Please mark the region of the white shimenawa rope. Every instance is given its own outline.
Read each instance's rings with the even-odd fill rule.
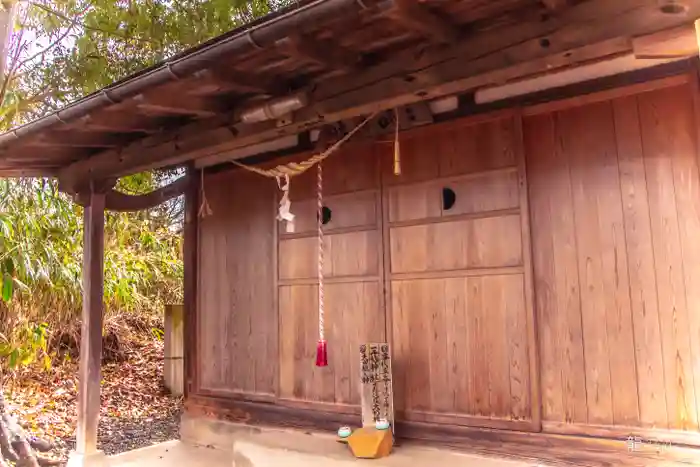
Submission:
[[[323,199],[322,190],[323,186],[322,169],[322,162],[317,163],[317,202],[318,214],[317,218],[318,234],[318,281],[319,333],[319,338],[321,341],[325,339],[324,320],[324,276],[323,272],[324,264],[324,244],[323,221]]]

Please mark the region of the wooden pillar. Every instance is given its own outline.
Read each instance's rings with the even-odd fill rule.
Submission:
[[[80,353],[79,372],[78,417],[76,453],[83,456],[90,456],[97,452],[97,433],[100,405],[100,392],[103,318],[103,289],[105,194],[91,193],[89,199],[89,205],[84,208],[83,290],[83,302]]]
[[[197,368],[198,364],[197,341],[197,288],[198,274],[197,270],[198,258],[198,237],[199,219],[198,214],[200,206],[201,173],[191,166],[187,170],[188,187],[185,193],[185,213],[183,246],[184,280],[183,339],[184,343],[183,362],[185,374],[184,394],[185,398],[196,391],[198,386]]]
[[[183,367],[183,354],[184,350],[183,335],[183,306],[171,304],[165,305],[164,316],[164,371],[163,369],[165,387],[175,396],[182,396],[184,392]]]

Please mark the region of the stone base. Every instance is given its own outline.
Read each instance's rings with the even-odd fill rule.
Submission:
[[[65,467],[107,467],[109,463],[108,458],[101,450],[90,454],[83,454],[73,451],[69,455],[68,461]]]

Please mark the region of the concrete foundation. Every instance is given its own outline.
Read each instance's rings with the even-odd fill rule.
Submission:
[[[82,454],[74,451],[69,454],[68,462],[65,467],[107,467],[109,459],[103,452],[99,451],[89,454]]]
[[[337,442],[335,437],[330,435],[282,429],[252,427],[200,417],[192,417],[184,414],[181,426],[181,437],[184,444],[218,452],[220,456],[219,462],[227,462],[236,467],[276,467],[282,465],[286,467],[344,467],[367,461],[354,458],[346,445]],[[388,457],[370,461],[374,467],[396,467],[400,466],[421,467],[511,467],[534,467],[539,464],[476,455],[412,444],[405,444],[395,449],[393,454]]]

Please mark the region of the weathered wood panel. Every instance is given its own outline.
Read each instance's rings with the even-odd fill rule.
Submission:
[[[296,190],[293,212],[299,217],[295,234],[282,234],[279,238],[279,315],[280,331],[279,366],[280,382],[278,395],[282,404],[320,408],[333,411],[352,411],[360,404],[359,381],[359,345],[364,342],[383,342],[385,338],[385,317],[382,294],[383,250],[380,226],[379,179],[378,160],[372,147],[355,145],[328,159],[323,165],[324,185],[324,206],[331,208],[331,220],[324,226],[325,332],[329,350],[329,365],[321,369],[314,366],[318,329],[318,258],[316,182],[316,168],[292,181],[292,190]]]
[[[686,84],[528,117],[524,127],[530,187],[539,338],[542,359],[543,413],[547,429],[570,431],[561,423],[585,426],[639,426],[666,429],[694,430],[698,429],[697,386],[700,369],[695,362],[698,354],[698,292],[700,285],[698,238],[700,234],[700,186],[697,157],[697,125],[690,86]]]
[[[518,144],[513,115],[487,120],[477,124],[440,127],[419,139],[435,141],[435,145],[411,144],[409,150],[402,153],[402,175],[391,176],[384,161],[385,217],[388,223],[389,271],[395,380],[396,410],[404,419],[428,422],[524,429],[534,429],[530,379],[531,362],[523,262],[523,223],[521,217],[520,175],[515,156]],[[443,197],[443,188],[452,189],[453,199]],[[429,181],[424,178],[426,170],[433,176]]]
[[[389,221],[394,222],[404,222],[418,219],[435,218],[442,216],[469,214],[518,208],[519,204],[518,195],[517,172],[514,166],[509,168],[426,182],[422,184],[408,185],[393,187],[388,190],[389,212]],[[447,208],[442,207],[443,189],[452,190],[455,196],[454,203]]]
[[[360,405],[359,384],[360,371],[359,362],[359,345],[364,342],[380,342],[384,337],[383,314],[380,309],[380,291],[377,283],[326,284],[325,322],[326,336],[329,347],[329,367],[319,368],[314,366],[318,329],[318,290],[316,285],[280,286],[280,394],[281,398],[331,403]]]
[[[204,390],[222,393],[238,392],[269,395],[275,392],[277,376],[277,313],[274,306],[274,277],[273,252],[275,248],[274,233],[274,210],[276,186],[273,181],[248,173],[224,173],[205,177],[203,184],[213,215],[199,220],[199,240],[200,250],[199,263],[198,306],[200,358],[200,387]]]
[[[339,234],[328,235],[324,236],[324,276],[330,277],[347,276],[378,275],[381,258],[380,251],[380,237],[376,229]],[[279,246],[279,276],[281,280],[294,279],[316,278],[318,274],[318,264],[317,259],[318,241],[316,236],[281,240]]]
[[[522,260],[522,245],[518,242],[521,229],[519,215],[512,215],[469,220],[433,223],[393,228],[391,234],[391,269],[392,273],[436,271],[446,270],[519,266]]]
[[[524,136],[530,186],[533,250],[539,340],[542,373],[543,419],[557,418],[566,421],[586,421],[586,401],[578,274],[576,260],[575,230],[573,224],[572,193],[568,160],[558,155],[554,118],[550,114],[528,118],[524,122]]]

